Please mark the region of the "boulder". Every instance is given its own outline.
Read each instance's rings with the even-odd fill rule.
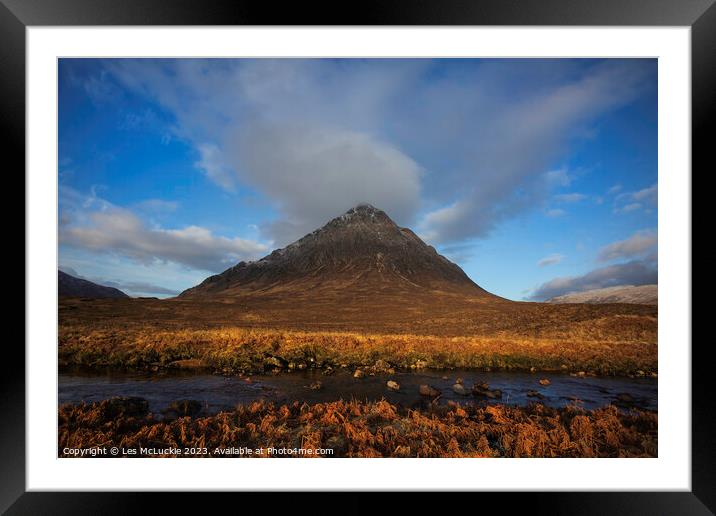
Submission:
[[[426,384],[419,385],[419,391],[420,395],[433,398],[439,397],[441,395],[441,391],[436,388]]]
[[[486,382],[481,382],[479,383],[475,383],[472,388],[471,391],[474,396],[484,397],[492,399],[498,399],[502,397],[502,391],[498,389],[491,390]]]
[[[547,386],[551,384],[550,380],[545,378],[541,379],[540,379],[538,383],[543,386]]]
[[[540,399],[544,399],[544,394],[543,396],[540,392],[533,390],[531,390],[527,392],[527,397]]]
[[[502,391],[499,389],[493,389],[495,390],[490,390],[486,391],[485,396],[492,399],[501,399],[502,397]]]
[[[354,378],[363,378],[365,375],[365,373],[360,369],[356,369],[353,375]]]
[[[460,383],[456,383],[452,386],[452,390],[457,394],[462,396],[466,396],[468,393],[464,386]]]
[[[390,380],[386,383],[387,388],[391,390],[396,391],[400,390],[400,386],[396,381]]]
[[[478,393],[482,392],[487,391],[489,390],[489,386],[487,382],[476,382],[475,384],[474,382],[472,389],[473,393]]]

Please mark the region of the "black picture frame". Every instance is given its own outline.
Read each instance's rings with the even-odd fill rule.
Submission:
[[[406,0],[386,0],[362,2],[349,9],[337,2],[330,5],[283,2],[278,4],[243,0],[123,0],[0,0],[0,125],[7,156],[12,156],[16,171],[25,167],[25,30],[28,26],[99,25],[542,25],[555,26],[691,26],[692,74],[692,167],[705,174],[712,144],[708,136],[714,133],[716,101],[716,0]],[[509,497],[509,507],[523,506],[532,513],[569,514],[712,514],[716,509],[716,459],[712,439],[716,432],[711,414],[713,405],[709,387],[711,363],[707,358],[708,343],[692,348],[692,492],[540,493],[479,494],[484,500]],[[5,367],[0,379],[2,383],[0,439],[0,510],[12,514],[101,514],[145,512],[149,501],[159,498],[165,513],[176,508],[188,513],[196,501],[183,494],[79,493],[25,493],[25,367],[25,353],[16,342],[5,342]],[[369,509],[372,502],[347,500],[333,510],[352,511]],[[212,494],[212,505],[229,495]],[[690,343],[674,343],[687,351]],[[381,501],[382,509],[392,508]]]

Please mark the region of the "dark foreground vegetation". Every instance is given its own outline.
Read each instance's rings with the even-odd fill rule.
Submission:
[[[271,456],[318,457],[657,457],[657,413],[634,410],[626,412],[611,406],[591,411],[574,406],[557,409],[535,404],[520,408],[506,405],[470,405],[425,403],[422,407],[405,408],[383,401],[368,403],[357,401],[338,401],[329,403],[276,405],[261,401],[207,417],[191,417],[194,408],[188,403],[179,403],[162,416],[149,413],[146,401],[139,398],[122,398],[87,404],[60,406],[58,453],[60,457],[72,456],[70,450],[117,447],[119,456],[190,457],[267,457]],[[295,450],[291,453],[272,453],[236,454],[236,450]],[[145,449],[155,450],[153,456],[142,453]]]

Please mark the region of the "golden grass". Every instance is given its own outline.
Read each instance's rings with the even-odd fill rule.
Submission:
[[[97,367],[121,367],[148,368],[168,365],[179,360],[195,359],[211,369],[228,372],[258,372],[266,368],[295,366],[300,367],[368,367],[381,360],[400,370],[418,367],[439,368],[492,368],[585,371],[603,374],[625,374],[655,371],[657,366],[657,345],[645,342],[593,341],[574,341],[570,339],[524,339],[504,337],[437,337],[413,335],[366,335],[354,333],[281,331],[237,328],[219,328],[207,330],[109,330],[69,331],[61,329],[59,353],[61,363]]]
[[[184,417],[169,422],[156,420],[151,414],[119,414],[111,399],[99,403],[61,406],[59,412],[59,431],[58,454],[62,457],[64,448],[117,447],[136,449],[143,447],[166,448],[207,448],[206,456],[225,456],[217,450],[234,447],[269,448],[331,449],[336,457],[657,457],[657,417],[655,413],[638,411],[622,413],[612,406],[592,411],[574,407],[555,409],[537,404],[522,408],[502,405],[482,406],[434,406],[424,411],[404,409],[383,400],[378,402],[340,401],[310,405],[295,403],[278,407],[271,403],[257,402],[209,417],[194,418]]]
[[[433,296],[412,304],[400,303],[370,306],[361,301],[332,303],[317,298],[299,303],[280,298],[214,302],[197,302],[146,300],[61,300],[59,318],[59,363],[98,367],[159,368],[179,360],[194,359],[210,368],[226,372],[254,372],[262,370],[268,358],[283,368],[290,363],[322,367],[369,366],[381,359],[400,369],[421,366],[433,368],[491,368],[584,371],[600,374],[629,374],[657,372],[657,308],[652,306],[624,305],[551,305],[542,303],[484,302],[448,296]]]

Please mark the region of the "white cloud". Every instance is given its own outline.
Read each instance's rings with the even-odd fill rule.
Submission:
[[[287,243],[301,237],[357,204],[367,202],[386,210],[398,223],[409,224],[417,208],[420,195],[420,167],[411,159],[392,146],[377,140],[368,134],[345,130],[282,124],[258,124],[237,131],[231,135],[233,143],[228,157],[236,166],[237,173],[242,182],[256,188],[271,198],[283,216],[280,222],[262,226],[262,230],[279,244]]]
[[[137,92],[154,98],[177,119],[173,135],[193,143],[201,157],[196,164],[213,182],[230,191],[237,183],[248,184],[267,196],[281,216],[278,220],[261,228],[281,244],[341,213],[357,201],[371,202],[405,225],[410,223],[422,207],[433,207],[419,225],[435,243],[458,242],[485,236],[500,222],[533,207],[548,196],[553,188],[569,186],[570,177],[561,169],[544,174],[573,139],[586,136],[594,119],[635,99],[643,88],[652,66],[640,60],[608,60],[583,68],[568,60],[511,63],[490,59],[456,73],[434,74],[430,60],[317,60],[305,59],[191,60],[126,60],[110,62],[106,67],[118,81]]]
[[[266,196],[282,217],[261,227],[264,235],[281,245],[300,237],[360,202],[370,202],[405,224],[411,222],[419,206],[420,192],[420,168],[417,163],[384,137],[379,129],[391,98],[400,93],[417,71],[426,66],[424,61],[401,61],[399,65],[384,61],[353,61],[351,66],[324,60],[249,59],[235,60],[120,61],[108,64],[108,69],[125,86],[155,99],[176,117],[175,135],[192,143],[201,157],[194,165],[212,181],[227,191],[234,191],[237,183],[253,187]]]
[[[86,250],[120,255],[147,264],[156,261],[177,263],[192,268],[215,272],[220,272],[239,261],[258,258],[269,250],[267,245],[251,240],[214,235],[209,229],[197,226],[190,226],[179,229],[166,229],[159,227],[150,227],[131,211],[111,204],[94,196],[86,198],[74,190],[61,188],[61,205],[67,222],[59,227],[60,244]]]
[[[421,227],[430,229],[422,229],[420,235],[425,240],[430,241],[437,240],[439,236],[437,228],[446,227],[450,227],[454,225],[455,221],[460,220],[469,209],[466,203],[461,201],[457,201],[448,206],[437,209],[426,214],[421,221]]]
[[[602,248],[598,254],[597,261],[604,262],[626,258],[632,258],[644,255],[653,251],[658,242],[658,236],[656,231],[652,229],[637,231],[630,237],[624,240],[614,242]]]
[[[194,165],[205,173],[209,179],[224,189],[231,192],[235,191],[235,179],[233,171],[223,163],[221,151],[217,145],[208,143],[197,145],[201,158]]]

